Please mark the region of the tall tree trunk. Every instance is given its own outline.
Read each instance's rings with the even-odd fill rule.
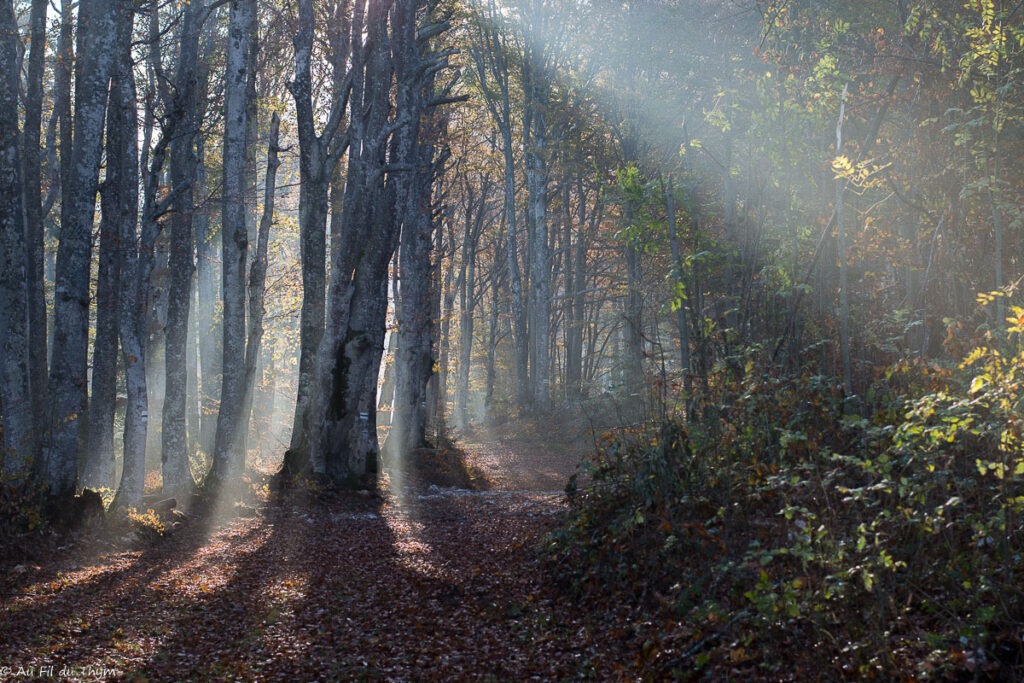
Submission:
[[[513,336],[512,340],[516,403],[521,409],[529,403],[529,376],[528,367],[529,345],[525,304],[522,291],[522,279],[520,271],[518,251],[518,234],[516,222],[515,177],[511,131],[508,131],[503,150],[505,161],[505,197],[506,227],[505,254],[509,280],[511,317]]]
[[[844,201],[845,179],[837,178],[835,182],[835,218],[838,231],[839,281],[839,301],[840,343],[843,385],[846,396],[853,394],[850,348],[848,275],[846,242],[847,243],[846,225],[844,211]],[[842,155],[842,135],[848,86],[844,84],[841,99],[839,115],[836,126],[836,156]]]
[[[194,188],[196,169],[195,141],[199,131],[196,91],[201,21],[204,10],[203,3],[196,0],[185,4],[182,18],[180,44],[175,79],[175,92],[171,115],[177,119],[175,138],[171,141],[170,158],[170,177],[174,199],[171,220],[167,322],[165,330],[165,388],[162,421],[162,468],[164,492],[170,495],[183,495],[193,487],[194,483],[191,473],[186,422],[188,387],[188,329],[195,267],[193,230]]]
[[[30,380],[33,415],[39,416],[45,415],[47,402],[47,318],[44,267],[44,212],[42,190],[41,151],[40,141],[42,122],[43,86],[46,46],[46,24],[48,0],[32,0],[30,15],[30,47],[27,71],[22,155],[26,229],[28,307]]]
[[[165,160],[168,130],[158,143],[150,161],[149,148],[152,135],[151,120],[146,121],[143,158],[147,165],[143,193],[144,204],[140,234],[138,234],[138,208],[134,195],[126,198],[126,208],[122,216],[122,238],[127,252],[121,274],[121,324],[120,337],[125,373],[126,394],[123,469],[116,499],[117,505],[134,506],[139,505],[144,489],[149,406],[146,361],[149,314],[148,298],[152,273],[155,266],[155,250],[160,228],[157,218],[157,178]],[[121,97],[120,107],[125,118],[124,130],[136,131],[135,86],[133,73],[129,66],[123,70],[118,92]],[[129,174],[137,174],[135,163],[137,142],[134,134],[128,134],[124,140],[126,156],[130,156]],[[130,66],[130,55],[125,55],[122,63]]]
[[[224,181],[222,213],[223,282],[223,377],[212,473],[214,486],[235,483],[244,470],[245,453],[241,452],[240,441],[244,436],[241,413],[245,397],[245,359],[245,278],[248,255],[248,233],[246,223],[245,188],[246,148],[248,106],[246,101],[248,92],[249,42],[254,26],[256,0],[232,0],[230,7],[229,39],[227,58],[227,80],[225,88]]]
[[[245,355],[245,395],[238,428],[239,435],[247,435],[254,399],[258,365],[261,355],[264,330],[265,296],[269,237],[274,218],[276,175],[280,162],[278,157],[280,120],[276,112],[272,116],[269,133],[263,211],[257,233],[257,247],[250,269],[248,285],[249,316]]]
[[[459,428],[464,428],[468,425],[469,405],[469,381],[471,372],[475,306],[477,301],[476,290],[477,246],[486,216],[489,191],[489,178],[483,177],[481,183],[479,205],[474,202],[473,186],[469,183],[465,184],[467,190],[465,221],[461,253],[461,285],[459,293],[460,301],[460,334],[458,368],[456,387],[456,423]]]
[[[74,13],[75,3],[71,0],[60,0],[60,24],[54,70],[54,105],[58,119],[60,132],[58,149],[60,154],[60,186],[62,191],[68,188],[70,180],[74,131],[72,101],[71,95],[75,61],[74,42]]]
[[[300,170],[299,222],[303,288],[303,297],[300,318],[300,355],[298,388],[290,447],[285,456],[284,470],[293,474],[305,470],[309,463],[309,435],[311,427],[306,421],[317,367],[317,354],[324,333],[326,318],[326,223],[329,209],[328,194],[335,168],[347,146],[347,133],[341,129],[349,94],[346,78],[341,78],[352,45],[362,39],[363,3],[344,1],[335,6],[336,38],[332,41],[336,91],[333,98],[328,122],[319,135],[315,129],[311,69],[314,32],[314,10],[312,0],[300,0],[299,5],[299,24],[295,39],[295,77],[289,88],[295,101],[299,142]],[[335,212],[332,216],[332,252],[340,248],[343,216]],[[353,6],[351,22],[348,11]]]
[[[12,1],[4,0],[0,4],[0,131],[0,264],[0,334],[0,413],[3,419],[3,449],[0,455],[4,475],[19,479],[26,477],[37,450],[35,417],[32,406],[29,341],[29,293],[26,280],[27,253],[25,247],[26,227],[23,201],[21,169],[19,165],[18,90],[18,49],[20,38]]]
[[[523,57],[523,74],[525,99],[523,132],[527,190],[527,221],[530,244],[529,339],[531,354],[530,378],[532,385],[532,405],[535,410],[546,411],[550,402],[550,283],[551,271],[546,207],[549,177],[547,167],[548,132],[545,113],[548,102],[547,83],[544,71],[542,49],[536,45],[529,45]]]
[[[395,121],[389,122],[389,99],[394,71],[414,73],[420,64],[405,62],[417,48],[415,33],[416,0],[400,0],[394,5],[393,42],[387,31],[390,3],[369,3],[366,14],[366,39],[353,49],[352,140],[344,209],[343,242],[331,272],[328,325],[318,353],[317,380],[309,413],[311,463],[314,472],[338,483],[361,486],[376,469],[376,434],[368,431],[369,415],[375,407],[376,378],[369,379],[373,369],[379,367],[386,310],[385,290],[388,266],[397,244],[399,222],[395,219],[395,206],[411,181],[409,172],[384,173],[389,131],[395,135],[389,165],[409,167],[416,123],[419,117],[408,105],[414,84],[400,75],[397,80]]]
[[[398,338],[395,362],[395,394],[392,426],[387,445],[389,456],[400,462],[413,450],[424,445],[425,437],[424,415],[420,405],[426,400],[424,377],[431,375],[433,362],[431,343],[433,321],[431,275],[432,231],[430,197],[410,192],[398,214],[405,219],[401,229],[399,264],[400,287],[397,310],[398,326]]]
[[[516,405],[523,409],[530,401],[528,357],[530,348],[527,333],[527,319],[520,266],[515,194],[515,164],[512,134],[512,106],[510,88],[509,39],[502,31],[500,13],[492,3],[487,17],[482,12],[476,15],[474,26],[476,44],[470,49],[479,81],[493,86],[484,89],[485,101],[492,119],[500,134],[500,147],[504,162],[505,244],[505,256],[508,273],[512,324],[513,368]]]
[[[54,338],[49,383],[51,414],[49,441],[45,450],[45,480],[52,496],[70,496],[75,490],[81,425],[86,410],[91,240],[102,145],[104,120],[115,35],[115,2],[111,0],[81,0],[79,16],[72,167],[63,196],[61,236],[57,256],[55,278],[56,288]]]
[[[487,353],[485,369],[485,409],[489,412],[493,404],[496,381],[496,360],[499,337],[501,299],[500,295],[501,285],[499,257],[503,250],[498,246],[494,251],[494,259],[491,264],[490,269],[489,286],[491,291],[489,312]]]
[[[642,304],[642,282],[641,255],[639,250],[633,243],[628,243],[624,246],[626,273],[626,296],[623,304],[624,324],[623,372],[626,391],[630,398],[630,404],[639,406],[643,401],[644,377],[643,359],[644,355],[644,346]],[[637,210],[634,200],[627,200],[624,217],[627,226],[632,224]]]
[[[131,51],[131,38],[134,16],[132,12],[121,12],[118,22],[118,53],[111,84],[107,128],[107,156],[108,180],[112,169],[116,169],[118,191],[110,189],[110,196],[104,196],[104,214],[109,206],[117,225],[120,249],[122,253],[119,275],[118,327],[127,395],[123,441],[124,447],[122,474],[116,498],[118,505],[135,506],[140,503],[144,488],[148,409],[145,361],[145,342],[149,280],[154,261],[154,250],[158,227],[152,215],[156,195],[154,182],[147,182],[144,191],[147,210],[141,238],[138,234],[138,138],[136,91]],[[147,153],[152,130],[144,132]],[[163,166],[163,154],[158,152],[156,164]]]
[[[98,278],[96,288],[96,318],[92,370],[92,379],[88,420],[87,448],[84,454],[80,483],[86,487],[109,487],[113,485],[115,472],[114,449],[114,424],[117,374],[120,295],[120,281],[123,258],[121,215],[125,201],[122,194],[135,191],[125,183],[126,179],[123,135],[128,134],[119,127],[124,124],[123,113],[114,110],[122,105],[112,93],[107,119],[106,152],[106,174],[101,190],[101,211]],[[112,78],[111,92],[121,85]]]
[[[221,259],[217,243],[210,227],[210,209],[205,205],[193,213],[193,230],[195,239],[197,304],[195,315],[198,333],[200,417],[199,449],[208,456],[213,456],[219,398],[222,353],[217,303],[221,297],[217,282],[217,264]],[[205,136],[199,134],[196,138],[196,165],[194,186],[198,192],[207,192],[207,174],[205,152]],[[200,120],[205,119],[205,102],[208,97],[210,69],[209,60],[200,60],[197,76],[197,101]],[[214,30],[204,30],[204,53],[211,54]]]

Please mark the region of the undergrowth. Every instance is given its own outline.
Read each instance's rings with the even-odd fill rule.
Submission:
[[[570,482],[571,520],[549,539],[548,552],[564,586],[585,603],[612,592],[658,612],[675,628],[662,628],[659,642],[645,645],[635,664],[645,678],[664,679],[990,681],[1024,681],[1024,588],[1024,424],[1020,415],[1024,394],[1024,309],[1014,307],[1005,339],[993,334],[958,364],[901,362],[882,371],[856,406],[846,400],[836,379],[813,375],[783,376],[748,362],[743,373],[723,369],[710,385],[717,388],[703,398],[702,420],[667,419],[606,435],[581,473],[586,486]]]

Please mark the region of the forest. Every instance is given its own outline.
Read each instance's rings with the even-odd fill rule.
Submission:
[[[466,680],[1021,681],[1024,666],[1024,1],[993,0],[0,0],[0,680]]]

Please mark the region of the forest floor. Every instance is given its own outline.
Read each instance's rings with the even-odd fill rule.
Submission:
[[[440,477],[408,476],[399,484],[396,473],[383,493],[341,494],[305,491],[282,496],[266,494],[256,504],[232,507],[224,517],[194,516],[172,534],[142,538],[137,534],[85,532],[17,549],[20,559],[0,560],[0,681],[31,677],[67,680],[318,680],[553,680],[626,678],[648,632],[657,627],[627,607],[609,603],[594,613],[559,593],[536,551],[566,509],[563,488],[583,448],[547,448],[543,434],[513,442],[477,432],[462,435],[455,467],[436,466]]]

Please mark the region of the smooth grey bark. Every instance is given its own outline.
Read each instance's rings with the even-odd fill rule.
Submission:
[[[143,207],[140,232],[137,197],[134,193],[125,193],[121,225],[125,256],[121,272],[120,338],[125,375],[126,399],[122,473],[115,504],[131,507],[139,505],[143,495],[149,414],[146,353],[150,315],[149,304],[150,282],[156,261],[156,245],[161,228],[157,217],[164,211],[158,202],[159,175],[166,157],[168,141],[174,130],[172,121],[150,153],[154,124],[152,113],[148,109],[143,132],[143,165],[146,171],[143,187]],[[117,108],[111,111],[124,118],[120,129],[128,132],[123,139],[126,185],[133,188],[138,184],[136,89],[130,54],[127,50],[122,56],[121,66],[113,93],[119,96]]]
[[[80,477],[81,486],[91,488],[112,487],[115,474],[114,447],[114,426],[118,355],[120,292],[120,281],[123,258],[121,214],[125,201],[122,194],[137,192],[136,187],[126,185],[124,151],[123,114],[114,110],[122,104],[114,100],[114,88],[121,86],[112,78],[110,103],[107,116],[105,176],[101,189],[101,211],[98,271],[96,289],[96,313],[87,440]]]
[[[91,240],[102,146],[104,119],[116,29],[115,14],[117,6],[113,0],[82,0],[79,11],[77,60],[75,67],[75,105],[72,162],[67,185],[63,193],[62,226],[55,271],[54,336],[49,381],[51,408],[49,439],[44,450],[44,479],[51,495],[61,497],[73,494],[76,484],[80,433],[87,404],[87,374]]]
[[[29,322],[28,304],[26,234],[19,147],[21,141],[18,123],[18,48],[20,39],[12,1],[4,0],[0,4],[0,129],[0,264],[0,335],[0,412],[3,418],[3,450],[0,454],[4,474],[16,479],[26,478],[37,449],[36,432],[30,385]]]
[[[392,437],[400,455],[407,455],[411,450],[426,445],[428,420],[437,426],[439,435],[443,429],[447,356],[443,344],[447,332],[441,311],[441,264],[443,260],[442,235],[433,195],[436,180],[447,158],[446,152],[438,152],[439,141],[444,137],[444,123],[439,115],[425,114],[421,92],[433,90],[433,76],[409,90],[405,103],[420,119],[414,135],[398,139],[412,145],[410,150],[395,149],[399,155],[407,152],[413,155],[415,170],[411,183],[404,186],[397,217],[401,222],[400,266],[401,286],[398,313],[398,349],[395,360],[396,376],[394,421],[389,439],[389,449]],[[408,64],[399,60],[399,78],[409,81]],[[450,289],[452,282],[450,260],[446,283]],[[417,56],[406,56],[408,62],[415,63]],[[433,396],[428,389],[433,378]],[[438,372],[434,372],[436,356]]]
[[[195,239],[197,304],[195,311],[199,358],[199,407],[200,413],[199,450],[210,457],[213,453],[219,400],[222,353],[220,341],[220,329],[217,304],[221,297],[217,281],[217,266],[221,257],[210,223],[210,208],[204,207],[193,214],[193,231]],[[197,102],[200,121],[206,118],[206,102],[209,90],[210,60],[200,60],[197,76]],[[196,154],[195,187],[198,192],[207,189],[206,140],[205,135],[197,135],[196,140]],[[205,54],[211,54],[213,30],[205,30],[203,42]]]
[[[420,408],[425,400],[426,379],[431,375],[433,363],[431,343],[433,323],[431,273],[431,255],[433,251],[433,225],[431,219],[430,196],[411,192],[398,213],[405,219],[402,225],[399,252],[399,293],[397,305],[398,337],[395,359],[395,387],[392,426],[387,445],[388,455],[402,460],[414,449],[425,446],[425,412]]]
[[[170,103],[170,115],[176,119],[176,136],[171,140],[169,169],[173,202],[173,210],[170,217],[170,242],[167,320],[165,331],[165,379],[161,439],[161,456],[164,493],[168,495],[178,496],[186,494],[194,485],[190,465],[190,452],[187,438],[188,354],[188,330],[195,268],[193,227],[194,189],[196,166],[195,143],[200,123],[197,119],[197,78],[201,22],[205,11],[202,1],[186,2],[182,11],[179,49],[174,80],[174,95]]]
[[[30,40],[27,64],[22,155],[26,228],[28,307],[30,377],[33,415],[40,416],[45,415],[47,402],[47,315],[45,294],[44,251],[44,202],[42,186],[42,153],[41,140],[43,93],[43,79],[45,71],[47,0],[32,0],[29,22],[30,28]]]
[[[451,337],[450,330],[456,292],[460,286],[454,274],[454,259],[450,257],[445,260],[446,252],[453,251],[453,246],[444,247],[442,241],[444,231],[441,226],[448,226],[448,245],[454,245],[454,235],[453,224],[449,217],[440,222],[436,229],[435,259],[433,276],[435,292],[433,296],[434,314],[438,321],[434,343],[437,362],[437,372],[427,377],[428,409],[423,417],[423,429],[425,434],[428,426],[432,424],[438,444],[444,440],[447,427],[448,383],[450,360]]]
[[[213,454],[219,403],[221,360],[219,309],[220,292],[216,284],[217,269],[221,256],[211,225],[211,215],[214,203],[211,199],[206,160],[206,130],[195,136],[195,160],[192,187],[195,205],[192,215],[192,231],[195,243],[195,278],[190,312],[188,348],[188,412],[186,424],[190,454],[207,463]],[[203,26],[195,89],[195,118],[201,129],[209,129],[208,110],[210,98],[210,60],[220,28],[215,21],[206,21]]]
[[[550,405],[551,346],[551,262],[547,213],[547,200],[549,184],[548,158],[552,135],[547,122],[547,112],[550,103],[551,89],[549,72],[553,66],[553,52],[558,41],[554,24],[559,23],[543,0],[535,0],[527,5],[526,14],[530,33],[545,37],[541,40],[525,40],[521,48],[521,68],[523,91],[523,145],[527,192],[527,229],[530,246],[528,253],[530,274],[528,311],[529,327],[531,400],[533,409],[544,411]]]
[[[565,380],[567,399],[584,398],[584,330],[587,326],[586,295],[588,280],[588,253],[590,240],[602,215],[600,192],[596,193],[593,209],[588,209],[590,189],[581,175],[576,182],[578,228],[575,239],[566,238],[566,260],[572,264],[566,268],[566,283],[567,299],[566,304],[565,361]],[[563,188],[566,214],[571,214],[569,207],[571,190],[568,179]],[[566,230],[571,232],[571,219],[567,221]]]
[[[493,403],[496,380],[496,359],[499,340],[499,329],[501,306],[501,290],[502,280],[501,276],[502,269],[500,260],[504,251],[500,245],[501,239],[500,236],[493,254],[493,260],[490,265],[488,286],[491,292],[488,319],[487,353],[485,364],[485,409],[489,411]]]
[[[310,459],[313,472],[341,485],[365,486],[377,469],[377,435],[369,430],[370,414],[375,408],[376,377],[369,377],[380,364],[386,309],[385,291],[388,265],[397,246],[399,222],[395,219],[395,207],[410,180],[407,170],[411,157],[393,150],[411,150],[417,118],[408,106],[414,82],[402,77],[393,80],[394,73],[412,73],[422,65],[410,61],[410,51],[416,52],[416,0],[402,0],[396,3],[370,3],[366,10],[366,41],[353,41],[351,141],[344,208],[343,242],[331,270],[327,329],[318,352],[316,382],[309,411]],[[390,93],[394,82],[396,91],[395,119],[389,121]],[[388,32],[388,16],[393,7],[392,36]],[[387,160],[388,142],[393,134],[391,159]]]
[[[145,220],[141,241],[138,232],[139,211],[138,204],[138,125],[136,107],[136,91],[130,46],[134,14],[123,10],[118,21],[118,54],[111,81],[107,123],[107,184],[104,189],[103,210],[117,230],[120,259],[117,315],[121,353],[125,375],[126,395],[122,474],[116,497],[118,505],[137,506],[143,494],[148,402],[146,384],[144,335],[146,327],[148,282],[153,265],[153,249],[158,228],[154,220]],[[144,193],[147,209],[155,200],[155,187],[148,183]],[[144,131],[146,150],[153,130]],[[162,154],[157,162],[162,166]]]
[[[147,220],[159,221],[159,229],[155,234],[152,250],[152,270],[145,295],[147,313],[142,340],[145,347],[144,357],[148,401],[147,416],[151,414],[155,424],[159,425],[162,417],[166,376],[164,358],[164,342],[168,291],[169,231],[164,231],[165,215],[173,200],[173,194],[159,198],[166,193],[168,182],[167,159],[177,120],[166,114],[172,110],[171,77],[167,75],[164,66],[160,5],[146,7],[147,50],[146,69],[146,91],[141,99],[144,103],[142,131],[144,138],[140,155],[140,171],[143,175],[143,202],[141,231],[145,233]],[[146,452],[158,455],[162,452],[160,427],[147,431]],[[153,142],[157,127],[157,108],[162,109],[160,119],[160,135],[155,146]]]
[[[74,49],[72,0],[61,0],[60,21],[56,56],[54,66],[53,86],[54,114],[59,132],[59,144],[54,145],[59,155],[58,185],[62,194],[69,188],[73,145],[73,124],[71,90],[73,77]],[[51,264],[51,273],[55,272],[55,264]],[[59,233],[52,236],[59,237]]]
[[[245,354],[245,395],[238,430],[241,438],[248,434],[254,399],[258,365],[261,357],[264,326],[266,279],[268,263],[268,251],[270,231],[274,221],[276,182],[276,175],[279,165],[279,141],[280,119],[276,112],[272,115],[269,133],[263,209],[256,237],[256,251],[250,267],[248,286],[249,315]]]
[[[241,412],[245,402],[245,340],[246,336],[245,279],[248,256],[248,231],[246,223],[245,187],[247,122],[249,110],[247,103],[248,88],[249,46],[255,19],[255,0],[232,0],[230,7],[229,36],[226,67],[222,218],[223,277],[223,376],[212,472],[214,486],[236,483],[244,468],[245,457],[240,441],[243,437]]]
[[[314,33],[314,9],[312,0],[301,0],[298,5],[299,24],[295,39],[295,78],[288,86],[295,102],[299,143],[300,183],[299,216],[303,295],[300,317],[300,351],[298,388],[290,447],[285,457],[284,469],[294,473],[304,470],[309,458],[308,439],[310,426],[303,422],[308,410],[317,362],[317,353],[326,325],[326,224],[328,213],[328,195],[335,169],[348,146],[348,134],[342,125],[351,90],[351,75],[347,73],[345,65],[354,44],[361,40],[364,3],[342,0],[334,5],[336,31],[331,40],[335,90],[327,123],[320,133],[316,132],[313,102],[311,67]],[[332,214],[332,251],[340,247],[342,240],[340,234],[344,211]]]

